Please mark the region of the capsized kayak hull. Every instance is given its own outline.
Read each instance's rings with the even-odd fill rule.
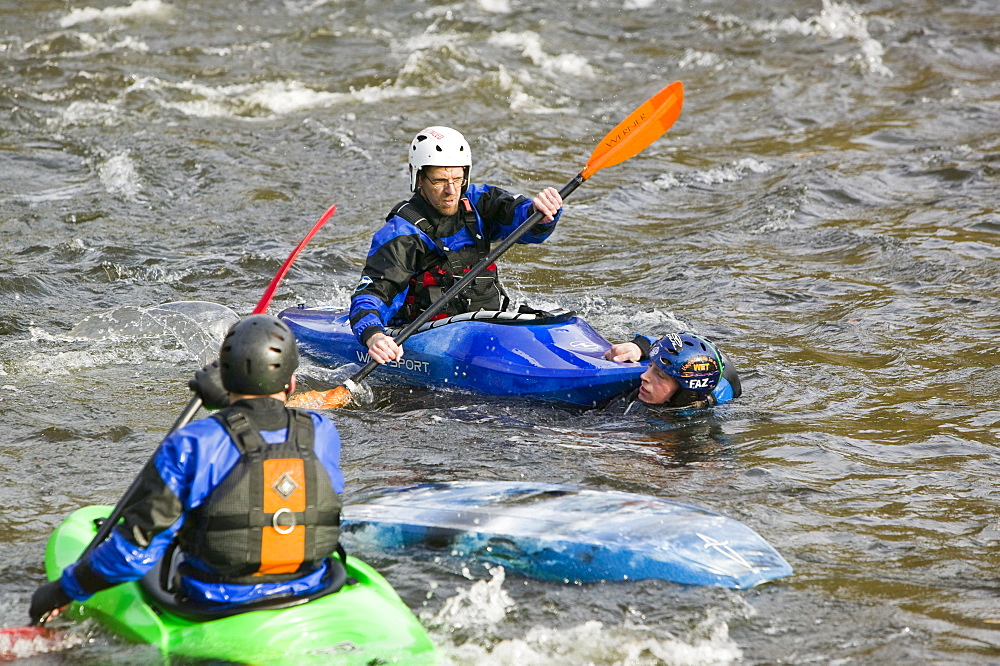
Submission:
[[[637,386],[645,363],[616,363],[602,358],[610,344],[584,320],[569,313],[559,316],[540,317],[510,313],[480,312],[430,322],[404,342],[405,355],[402,360],[381,365],[372,376],[410,385],[458,389],[493,396],[519,396],[583,406],[600,405]],[[368,363],[368,352],[356,339],[351,331],[346,310],[338,309],[295,307],[278,313],[295,333],[302,353],[321,365],[336,367],[350,363]]]
[[[700,507],[633,493],[582,489],[573,486],[543,483],[486,481],[419,484],[386,490],[353,499],[343,510],[342,527],[346,541],[361,549],[431,551],[492,564],[501,564],[508,570],[539,579],[586,583],[657,578],[679,583],[744,589],[791,574],[793,569],[764,539],[743,523]]]
[[[348,557],[347,572],[358,584],[349,584],[337,592],[298,606],[275,610],[260,610],[207,621],[197,621],[174,615],[155,605],[137,582],[123,584],[98,593],[82,604],[74,603],[72,613],[93,618],[116,634],[128,640],[156,645],[165,654],[257,664],[359,664],[400,662],[422,664],[435,664],[435,650],[424,629],[383,577],[358,558]],[[65,567],[74,562],[96,533],[95,520],[109,516],[112,506],[90,506],[79,509],[66,518],[50,538],[46,553],[46,571],[50,579],[56,579]]]

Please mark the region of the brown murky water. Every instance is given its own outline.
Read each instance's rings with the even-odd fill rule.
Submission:
[[[1000,328],[1000,187],[1000,43],[994,2],[750,2],[578,1],[359,2],[354,0],[65,2],[0,0],[0,340],[0,404],[6,433],[0,452],[3,506],[0,621],[23,625],[30,593],[42,580],[44,540],[63,515],[83,504],[115,501],[187,399],[185,384],[213,333],[152,316],[114,337],[83,335],[73,327],[95,313],[188,300],[211,301],[248,313],[292,247],[332,202],[339,212],[298,259],[275,304],[347,304],[374,229],[390,206],[406,195],[405,147],[414,131],[431,124],[455,125],[472,141],[474,178],[524,192],[569,181],[607,130],[651,94],[674,79],[686,83],[685,111],[667,135],[639,156],[595,176],[570,199],[558,231],[545,245],[513,249],[504,259],[507,281],[521,301],[576,309],[611,339],[665,331],[680,322],[719,341],[743,372],[745,397],[699,418],[651,425],[533,405],[378,388],[376,404],[339,413],[350,492],[422,480],[530,479],[643,492],[706,506],[747,522],[795,566],[795,576],[747,592],[684,587],[660,582],[566,587],[472,570],[468,579],[447,564],[369,554],[427,625],[451,663],[857,663],[995,663],[1000,656],[1000,520],[997,508]],[[94,640],[39,663],[157,662],[155,649],[127,646],[87,626],[66,629]]]

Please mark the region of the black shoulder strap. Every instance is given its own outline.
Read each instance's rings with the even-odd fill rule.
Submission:
[[[462,197],[460,204],[461,212],[463,216],[463,220],[468,232],[475,240],[477,252],[480,262],[484,259],[489,252],[489,240],[484,237],[484,232],[479,229],[478,219],[475,211],[471,203],[467,197]]]
[[[432,239],[439,251],[447,257],[448,248],[444,245],[442,240],[435,235],[433,227],[426,217],[422,216],[413,204],[409,201],[403,201],[396,204],[387,216],[386,221],[391,220],[394,216],[398,216],[417,227],[422,232]]]
[[[260,452],[265,447],[266,443],[245,412],[231,409],[224,409],[213,416],[225,429],[242,455],[252,456]]]
[[[409,222],[428,235],[432,237],[430,224],[426,217],[422,216],[413,204],[409,201],[401,201],[394,206],[386,217],[387,222],[396,216],[398,216]]]
[[[393,207],[386,219],[388,222],[393,216],[398,216],[415,226],[432,240],[440,255],[444,257],[454,275],[461,275],[462,267],[457,258],[436,234],[431,224],[426,217],[422,216],[413,204],[409,201],[402,201]],[[477,248],[481,257],[486,255],[481,252],[479,244],[483,239],[477,228],[475,215],[467,199],[463,198],[466,214],[463,221],[467,226],[469,225],[468,216],[472,215],[472,225],[469,231],[476,240]]]
[[[308,411],[289,408],[289,426],[288,441],[294,442],[300,454],[305,458],[310,457],[314,457],[315,453],[314,445],[315,439],[315,431],[313,421]]]

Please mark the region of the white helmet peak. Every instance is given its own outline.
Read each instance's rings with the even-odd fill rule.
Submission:
[[[432,126],[424,129],[417,133],[411,143],[409,154],[409,168],[410,190],[415,191],[417,182],[417,176],[422,168],[428,166],[463,167],[465,172],[463,191],[468,186],[471,167],[471,150],[463,135],[455,129],[442,126]]]

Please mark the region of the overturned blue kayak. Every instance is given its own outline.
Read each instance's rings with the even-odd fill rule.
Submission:
[[[584,583],[648,579],[659,579],[686,584],[743,589],[792,574],[791,566],[769,543],[743,523],[700,507],[633,493],[590,490],[565,485],[524,482],[455,482],[414,485],[381,491],[351,501],[342,512],[342,528],[346,543],[367,551],[405,550],[411,554],[423,550],[448,557],[504,566],[508,570],[537,579]]]
[[[405,355],[402,360],[381,365],[372,376],[410,385],[459,389],[492,396],[519,396],[583,406],[599,405],[637,386],[647,363],[617,363],[603,359],[603,354],[612,345],[584,320],[570,313],[544,315],[479,311],[429,322],[404,343]],[[347,310],[298,307],[284,310],[279,315],[295,333],[302,353],[322,366],[337,367],[350,363],[368,363],[368,353],[351,332]]]

